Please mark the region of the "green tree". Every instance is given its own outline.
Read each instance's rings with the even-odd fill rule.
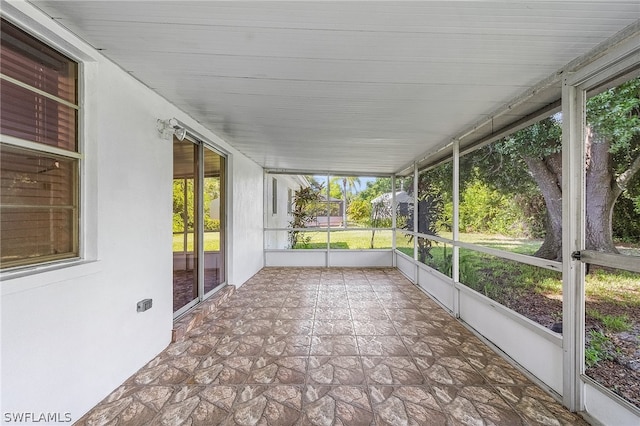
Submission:
[[[329,185],[329,196],[334,199],[341,199],[343,196],[343,192],[341,187],[339,183],[335,179],[331,179]]]
[[[440,192],[436,187],[426,183],[426,187],[421,188],[419,184],[419,192],[417,214],[417,232],[422,234],[431,235],[437,235],[439,223],[442,221],[443,210],[444,204]],[[431,251],[432,245],[431,240],[426,238],[418,238],[418,258],[420,262],[426,263],[427,258],[432,259]],[[414,217],[416,213],[415,207],[411,205],[408,210],[408,214],[407,219],[403,226],[404,228],[409,230],[413,229]],[[414,237],[412,236],[409,241]]]
[[[187,179],[173,179],[173,232],[183,232],[186,230],[194,230],[194,199],[193,195],[194,191],[193,186],[193,180]]]
[[[193,230],[195,226],[195,212],[194,183],[193,179],[174,179],[173,184],[173,232],[184,232],[186,226],[186,230]],[[204,178],[203,205],[203,213],[204,231],[214,231],[220,229],[220,220],[212,220],[210,209],[211,201],[220,197],[220,178]]]
[[[617,252],[613,243],[612,222],[614,206],[622,194],[638,193],[638,179],[634,179],[640,170],[640,77],[612,89],[608,90],[590,99],[587,103],[587,140],[586,207],[587,211],[586,222],[587,231],[586,238],[586,248],[602,251]],[[637,183],[633,188],[631,183]]]
[[[617,253],[613,241],[612,220],[615,203],[625,192],[636,193],[636,187],[631,187],[640,168],[640,77],[605,91],[589,99],[587,103],[586,155],[586,249]],[[486,182],[504,193],[535,195],[538,190],[542,195],[546,206],[545,237],[542,245],[535,255],[543,258],[560,260],[562,256],[562,165],[561,142],[561,115],[556,115],[545,119],[483,149],[466,161],[461,161],[461,166],[466,174],[480,171]]]
[[[375,180],[367,182],[365,188],[356,195],[349,203],[348,214],[351,220],[353,220],[364,225],[374,226],[374,208],[371,203],[372,200],[381,195],[391,192],[391,178],[376,178]],[[382,222],[378,221],[379,226],[388,226],[386,225],[381,225]]]
[[[391,178],[378,178],[373,181],[367,181],[366,188],[359,192],[357,196],[358,199],[361,199],[369,202],[375,198],[385,193],[391,192]]]
[[[204,203],[203,207],[204,213],[204,231],[216,231],[220,230],[220,220],[215,219],[211,219],[212,213],[210,210],[212,201],[220,198],[220,177],[209,177],[204,179],[204,184],[203,199]]]
[[[418,199],[423,200],[428,197],[437,195],[438,200],[440,207],[434,222],[427,225],[418,224],[418,228],[422,227],[427,229],[433,226],[435,230],[441,230],[450,231],[452,226],[453,208],[453,200],[452,195],[453,183],[453,172],[452,161],[441,164],[425,172],[418,173]],[[398,211],[398,226],[411,229],[412,223],[412,219],[402,215],[402,211]],[[409,195],[413,195],[414,189],[413,176],[405,178],[403,185],[406,191]]]
[[[343,177],[335,177],[331,179],[331,185],[337,183],[341,185],[341,194],[343,201],[343,205],[342,212],[343,218],[342,222],[345,227],[347,226],[347,211],[349,207],[349,203],[350,199],[349,195],[352,194],[353,190],[359,188],[360,184],[360,179],[355,176],[345,176]],[[331,193],[332,198],[334,193]]]

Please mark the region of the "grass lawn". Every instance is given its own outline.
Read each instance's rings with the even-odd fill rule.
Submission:
[[[560,297],[562,293],[561,275],[559,273],[477,252],[463,249],[461,253],[461,278],[464,283],[486,295],[498,297],[501,287],[520,288],[528,288],[552,297]],[[640,307],[640,279],[638,274],[596,269],[586,277],[586,296],[589,301],[605,301]],[[479,234],[461,234],[460,240],[466,242],[516,253],[532,255],[540,246],[543,241],[512,238],[499,235]],[[371,231],[331,231],[331,249],[369,249],[371,242]],[[450,277],[450,266],[451,246],[433,241],[430,253],[433,258],[427,258],[425,263]],[[321,231],[301,232],[301,236],[309,238],[306,244],[298,243],[297,249],[326,249],[326,233]],[[392,231],[375,231],[374,248],[390,248],[392,244]],[[395,241],[398,250],[413,257],[413,242],[400,234]],[[452,238],[451,234],[441,233],[442,238]]]
[[[466,285],[502,303],[514,297],[518,289],[532,290],[542,295],[559,300],[562,294],[562,282],[560,273],[533,266],[527,265],[466,249],[461,249],[461,281]],[[600,304],[607,303],[630,308],[634,310],[640,308],[640,274],[616,270],[609,270],[601,268],[593,268],[586,277],[585,292],[588,303]],[[539,247],[542,241],[511,238],[498,235],[476,234],[461,234],[461,241],[521,254],[532,255]],[[430,254],[434,257],[426,259],[425,263],[450,277],[450,262],[451,248],[440,243],[433,242]],[[401,235],[396,242],[397,249],[409,256],[413,256],[413,244]],[[640,248],[626,246],[624,252],[636,254]],[[444,234],[440,235],[448,239],[453,236]]]
[[[331,231],[330,236],[331,243],[330,246],[333,249],[371,249],[372,230],[350,230],[348,231]],[[296,249],[326,249],[327,245],[327,234],[323,231],[313,231],[309,232],[300,232],[299,239]],[[375,231],[374,244],[374,249],[390,249],[392,246],[392,231],[384,230],[386,231]]]
[[[219,251],[220,247],[220,232],[205,232],[204,237],[204,251]],[[173,252],[184,252],[184,234],[173,234]],[[194,251],[193,240],[193,234],[191,233],[187,235],[187,251]]]
[[[527,265],[466,249],[461,249],[461,281],[466,285],[502,303],[504,298],[513,298],[515,289],[528,289],[559,300],[563,291],[560,273],[533,266]],[[586,293],[587,301],[595,304],[607,303],[640,308],[640,274],[600,269],[594,269],[586,278]],[[511,238],[498,235],[478,234],[461,234],[462,241],[512,252],[531,255],[541,244],[541,240],[530,240]],[[331,231],[331,249],[371,249],[372,230],[358,230],[340,231]],[[434,241],[430,250],[431,258],[427,257],[425,263],[446,275],[451,276],[450,258],[452,253],[451,246]],[[298,249],[326,249],[326,232],[321,231],[300,232],[300,238],[309,238],[305,243],[298,242]],[[381,249],[388,249],[392,247],[392,231],[375,231],[374,248]],[[206,232],[204,239],[204,251],[218,251],[220,246],[220,232]],[[413,256],[413,242],[400,233],[396,239],[396,248],[409,256]],[[183,251],[183,234],[173,234],[173,251],[179,252]],[[193,235],[188,234],[187,251],[193,251]],[[451,234],[442,233],[442,237],[451,239]]]

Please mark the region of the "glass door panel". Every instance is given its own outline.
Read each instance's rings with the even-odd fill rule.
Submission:
[[[174,162],[173,171],[173,303],[174,313],[186,309],[198,302],[198,240],[196,231],[198,220],[197,197],[198,177],[198,146],[187,141],[179,141],[174,137],[173,144]]]
[[[225,219],[224,215],[225,187],[224,177],[225,173],[225,158],[205,147],[204,149],[203,209],[204,213],[203,217],[204,269],[204,293],[206,294],[225,282],[225,264],[224,239]]]

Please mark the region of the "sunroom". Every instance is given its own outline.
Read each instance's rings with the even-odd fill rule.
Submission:
[[[216,2],[2,1],[2,218],[2,421],[76,421],[167,348],[180,324],[195,327],[203,309],[224,309],[232,293],[257,276],[269,276],[277,294],[284,275],[342,277],[345,285],[378,280],[380,271],[394,271],[433,303],[565,407],[593,424],[630,425],[640,422],[640,122],[640,6],[637,1],[479,2]],[[371,422],[385,424],[377,412]]]

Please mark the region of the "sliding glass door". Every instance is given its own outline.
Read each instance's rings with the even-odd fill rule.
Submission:
[[[204,146],[203,218],[204,291],[205,295],[215,289],[226,280],[225,273],[225,252],[224,211],[225,163],[225,158]]]
[[[174,161],[173,170],[173,298],[174,316],[179,316],[216,291],[225,281],[225,201],[225,157],[214,151],[200,142],[186,138],[181,141],[174,137],[173,144]]]

